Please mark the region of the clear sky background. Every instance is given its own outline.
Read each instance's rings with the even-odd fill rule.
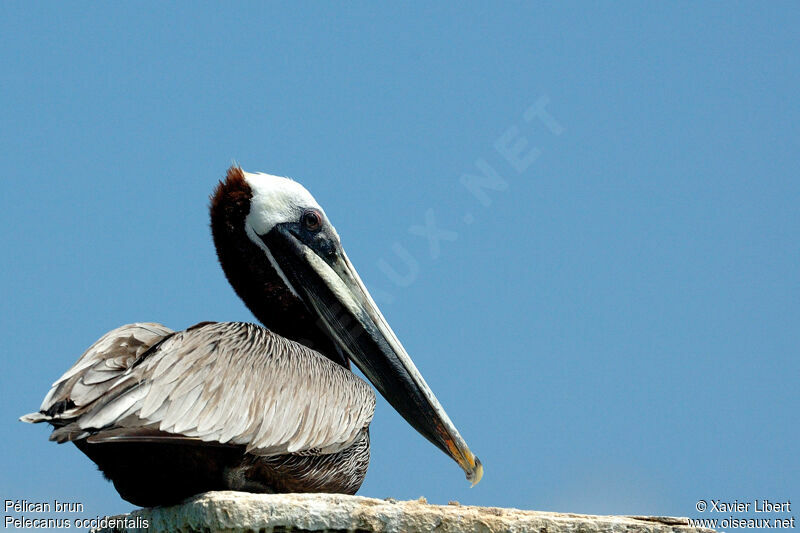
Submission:
[[[471,490],[456,464],[417,434],[381,399],[372,427],[373,459],[361,495],[585,513],[698,516],[697,499],[800,501],[799,408],[800,359],[800,9],[792,2],[722,4],[482,3],[386,6],[369,3],[284,5],[257,3],[138,3],[109,5],[6,2],[0,4],[0,231],[2,235],[2,372],[0,491],[3,499],[82,501],[88,517],[130,510],[76,447],[47,442],[47,427],[23,425],[16,417],[37,409],[49,386],[105,331],[133,321],[157,321],[177,330],[203,320],[254,320],[223,278],[208,230],[207,196],[233,160],[248,170],[287,175],[305,184],[330,215],[352,260],[419,368],[486,469],[484,480]],[[470,192],[461,176],[479,174],[481,165],[498,173],[497,188]],[[426,217],[432,217],[440,239],[432,243],[425,236]]]

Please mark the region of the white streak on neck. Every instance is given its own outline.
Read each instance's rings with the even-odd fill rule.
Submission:
[[[280,267],[269,249],[266,245],[256,233],[254,229],[250,225],[245,223],[246,233],[252,242],[254,242],[266,255],[270,263],[286,286],[295,297],[301,299],[298,293],[289,281]]]

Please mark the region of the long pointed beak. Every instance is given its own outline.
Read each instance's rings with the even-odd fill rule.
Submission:
[[[473,486],[479,482],[483,474],[482,464],[470,450],[373,300],[350,261],[338,243],[325,254],[320,254],[305,244],[288,228],[275,227],[283,237],[286,255],[291,264],[284,271],[309,306],[320,318],[320,324],[341,349],[358,367],[384,397],[416,430],[457,462]]]

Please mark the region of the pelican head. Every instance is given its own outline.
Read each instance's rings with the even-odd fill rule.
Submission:
[[[302,185],[288,178],[243,172],[239,167],[232,167],[212,198],[212,230],[222,266],[234,288],[264,325],[316,349],[325,355],[348,366],[351,360],[387,400],[416,430],[457,462],[473,485],[481,480],[483,469],[479,460],[470,450],[380,311],[345,253],[338,234],[320,205]],[[279,309],[291,307],[304,311],[302,328],[296,324],[282,324]]]

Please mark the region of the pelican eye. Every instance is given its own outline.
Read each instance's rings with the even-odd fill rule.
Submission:
[[[307,230],[312,231],[316,231],[320,229],[322,225],[322,216],[318,211],[313,209],[309,209],[304,212],[301,218],[301,223]]]

